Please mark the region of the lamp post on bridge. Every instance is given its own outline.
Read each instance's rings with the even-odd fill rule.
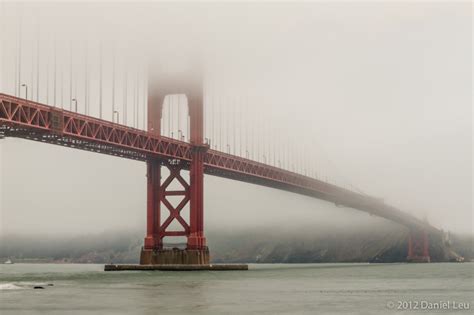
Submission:
[[[179,129],[178,132],[178,139],[182,141],[186,140],[185,139],[185,136],[182,130]],[[207,137],[206,139],[208,139]]]
[[[78,99],[74,98],[70,100],[75,103],[75,112],[77,113],[78,110],[77,105],[77,100]]]
[[[114,119],[115,117],[115,113],[117,117],[116,123],[118,124],[120,120],[119,119],[119,112],[116,110],[113,111],[114,115]]]
[[[28,100],[28,86],[25,84],[21,84],[22,87],[25,87],[25,99]]]

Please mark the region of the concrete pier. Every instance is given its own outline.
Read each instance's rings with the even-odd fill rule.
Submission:
[[[430,263],[430,257],[428,256],[408,256],[407,258],[407,262],[410,263]]]
[[[118,264],[120,265],[113,264],[109,264],[104,266],[104,271],[131,271],[129,270],[142,271],[158,270],[163,271],[201,271],[205,270],[218,271],[246,270],[248,270],[248,265],[246,264],[186,264],[176,264],[154,265],[148,265]]]
[[[156,249],[154,250],[142,249],[140,256],[140,265],[209,265],[210,261],[209,249],[206,247],[203,249],[180,249],[176,248],[172,249]]]

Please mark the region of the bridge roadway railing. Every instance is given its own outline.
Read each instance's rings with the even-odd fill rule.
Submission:
[[[144,161],[154,159],[165,162],[170,159],[179,160],[187,168],[192,157],[193,144],[162,136],[153,135],[145,131],[93,117],[4,94],[0,94],[0,136],[18,137],[106,154]],[[245,158],[210,149],[204,145],[206,152],[204,159],[205,173],[211,175],[284,190],[332,202],[338,205],[353,208],[394,221],[409,227],[426,227],[427,224],[411,215],[386,204],[379,199],[357,193],[335,185],[296,173]]]

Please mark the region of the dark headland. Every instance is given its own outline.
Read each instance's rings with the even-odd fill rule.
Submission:
[[[373,262],[386,263],[406,261],[408,231],[401,227],[388,223],[386,226],[337,231],[333,229],[319,227],[312,230],[306,228],[299,230],[278,231],[274,229],[224,230],[209,230],[207,234],[212,264],[258,263],[323,263],[346,262]],[[3,236],[0,241],[0,262],[9,259],[15,262],[76,263],[121,264],[137,264],[143,242],[142,231],[111,231],[107,233],[68,237],[54,237],[42,235],[25,236],[11,235]],[[446,262],[455,261],[462,256],[467,261],[474,259],[473,237],[445,233],[444,235],[430,235],[430,253],[432,262]]]

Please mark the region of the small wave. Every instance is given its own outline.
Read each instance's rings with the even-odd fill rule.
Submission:
[[[16,285],[13,283],[0,283],[0,291],[7,290],[14,290],[23,289],[23,287]]]
[[[14,284],[21,287],[25,287],[42,286],[53,286],[53,284],[52,283],[40,282],[34,282],[24,281],[21,281],[13,283]]]

